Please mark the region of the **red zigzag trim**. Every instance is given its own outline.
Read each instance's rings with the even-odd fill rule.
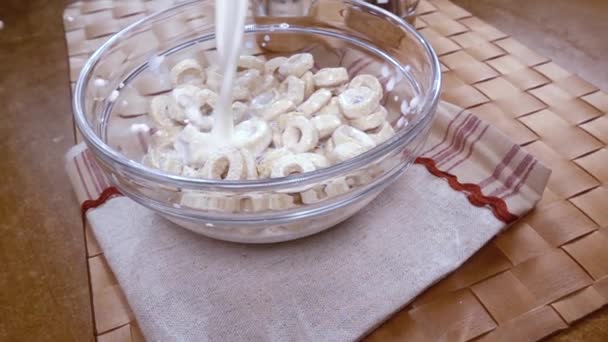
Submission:
[[[517,220],[519,216],[510,213],[506,204],[505,201],[500,198],[491,196],[484,196],[479,185],[470,183],[460,183],[456,176],[447,172],[442,171],[437,168],[434,160],[429,158],[418,157],[414,163],[424,165],[430,173],[438,177],[446,179],[451,188],[457,191],[466,193],[469,201],[475,206],[480,207],[489,206],[496,217],[500,220],[506,223],[511,223]]]
[[[89,209],[95,208],[105,203],[106,201],[115,196],[122,196],[122,193],[115,187],[108,187],[103,191],[97,199],[93,199],[84,201],[81,206],[81,213],[83,217]]]

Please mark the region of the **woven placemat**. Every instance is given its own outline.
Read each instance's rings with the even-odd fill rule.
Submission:
[[[429,0],[420,3],[416,25],[437,51],[442,64],[444,80],[443,99],[468,109],[500,129],[553,170],[545,195],[536,210],[487,245],[459,269],[427,291],[366,338],[370,341],[467,340],[475,339],[515,341],[538,340],[562,329],[608,303],[608,142],[608,95],[447,0]],[[142,1],[94,0],[74,3],[66,9],[64,19],[69,52],[71,79],[73,83],[87,57],[114,32],[149,13],[178,1]],[[95,333],[99,341],[144,341],[121,291],[89,229],[85,227],[87,251],[94,317]]]

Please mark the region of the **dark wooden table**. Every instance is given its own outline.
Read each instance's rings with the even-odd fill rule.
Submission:
[[[92,319],[86,271],[83,237],[79,212],[63,167],[63,154],[74,143],[66,52],[61,16],[66,0],[1,0],[0,5],[0,19],[5,23],[0,33],[0,154],[3,159],[0,163],[0,317],[0,341],[87,341],[93,339]],[[608,2],[601,0],[531,0],[525,1],[499,0],[454,0],[459,5],[556,61],[564,67],[582,76],[604,90],[608,90],[608,42],[605,35],[608,30]],[[608,309],[604,309],[580,322],[573,328],[552,338],[561,341],[608,341]]]

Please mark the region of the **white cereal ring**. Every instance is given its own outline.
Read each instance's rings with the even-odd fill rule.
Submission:
[[[319,115],[312,118],[311,121],[317,130],[319,134],[319,138],[322,139],[331,136],[335,129],[339,127],[343,123],[338,116],[331,114],[325,114],[323,115]]]
[[[284,76],[288,76],[290,75],[298,77],[302,76],[314,66],[314,60],[313,56],[309,53],[303,53],[299,54],[295,54],[290,57],[279,66],[279,73]]]
[[[273,122],[271,126],[272,132],[272,144],[274,148],[281,148],[283,147],[282,140],[281,135],[282,137],[282,130],[281,130],[276,122]]]
[[[325,155],[317,153],[313,153],[307,152],[309,153],[302,153],[298,155],[303,156],[311,160],[317,170],[318,169],[329,167],[331,164],[330,160],[325,156]]]
[[[281,157],[289,155],[293,155],[293,152],[285,148],[279,148],[277,149],[270,149],[266,150],[264,154],[263,154],[258,162],[257,167],[257,171],[260,178],[269,178],[271,173],[273,164]]]
[[[184,166],[181,173],[182,176],[192,178],[203,178],[201,173],[201,169],[195,168],[188,166]]]
[[[213,109],[216,106],[219,96],[217,93],[209,89],[201,89],[198,95],[203,105],[209,105],[210,108],[207,108],[207,113],[208,111],[210,115],[209,109]]]
[[[232,100],[239,101],[246,101],[250,99],[251,93],[248,89],[242,86],[236,85],[233,87],[232,94]]]
[[[382,86],[376,77],[368,74],[362,74],[353,78],[350,82],[347,88],[354,88],[365,87],[369,88],[376,93],[379,98],[381,99],[383,95],[383,90]]]
[[[172,93],[175,100],[180,107],[183,108],[184,117],[182,121],[186,120],[191,123],[202,129],[209,130],[212,125],[212,121],[210,117],[206,117],[212,110],[217,100],[217,94],[207,89],[202,89],[193,85],[184,85],[174,89]]]
[[[270,144],[272,140],[272,132],[268,123],[257,118],[253,118],[242,122],[235,126],[233,136],[233,144],[238,148],[247,150],[255,156],[259,156]]]
[[[335,147],[335,143],[330,139],[328,139],[323,145],[318,148],[318,152],[317,150],[316,153],[324,153],[328,158]]]
[[[307,71],[301,78],[305,83],[305,98],[307,98],[314,92],[315,88],[313,73],[311,71]]]
[[[235,83],[236,86],[240,86],[246,88],[249,92],[253,92],[255,90],[262,80],[260,71],[256,69],[249,69],[238,73]]]
[[[205,85],[211,90],[215,92],[219,92],[221,87],[222,77],[221,73],[218,71],[216,67],[208,67],[205,72],[206,74],[206,81]]]
[[[324,68],[318,71],[314,76],[314,80],[316,88],[327,87],[337,87],[348,82],[349,78],[347,70],[343,67],[339,67],[335,68]]]
[[[241,149],[240,152],[242,156],[243,161],[245,168],[245,172],[246,178],[244,179],[250,180],[254,180],[258,178],[258,174],[257,169],[255,157],[246,149]]]
[[[291,100],[285,99],[279,99],[257,110],[259,116],[261,116],[265,121],[270,121],[274,119],[281,114],[289,112],[295,109],[295,105]]]
[[[288,123],[295,118],[295,117],[300,116],[304,117],[304,114],[300,112],[294,111],[295,112],[291,112],[280,115],[276,120],[277,127],[280,132],[284,131],[287,126]]]
[[[347,177],[347,181],[349,185],[354,186],[360,186],[365,185],[370,183],[372,182],[374,178],[371,173],[367,170],[361,170],[363,171],[359,171],[353,175]]]
[[[327,105],[320,109],[320,110],[313,114],[314,116],[323,115],[334,115],[338,117],[343,121],[345,122],[346,120],[341,111],[341,110],[338,97],[332,97]]]
[[[298,155],[287,155],[277,159],[272,165],[271,174],[271,178],[286,177],[293,174],[304,173],[314,171],[315,167],[312,161],[308,158],[304,156]]]
[[[238,123],[246,119],[248,108],[248,106],[242,102],[236,101],[234,103],[233,101],[231,108],[232,108],[233,118],[234,123]]]
[[[328,154],[328,158],[336,162],[342,162],[353,158],[365,152],[369,149],[355,142],[347,142],[335,146]]]
[[[379,129],[375,132],[369,133],[369,136],[373,139],[376,144],[379,144],[387,140],[392,137],[395,133],[395,132],[392,126],[388,122],[384,122]]]
[[[300,196],[303,204],[312,204],[317,203],[326,197],[326,195],[321,186],[319,186],[307,190],[300,193]]]
[[[174,66],[170,71],[171,81],[174,86],[184,84],[203,85],[206,79],[204,70],[198,62],[193,59],[189,58],[181,61]]]
[[[234,198],[219,194],[215,194],[192,192],[183,192],[181,199],[180,204],[186,207],[205,210],[209,210],[225,212],[235,212],[238,207],[238,200]]]
[[[173,150],[158,149],[154,148],[150,148],[145,156],[143,160],[143,164],[151,167],[159,169],[170,174],[181,175],[184,164],[178,153]]]
[[[384,107],[380,106],[376,111],[368,115],[357,118],[350,121],[350,125],[360,130],[365,131],[375,129],[379,127],[386,122],[387,115],[387,111]]]
[[[324,190],[328,197],[334,197],[346,193],[350,190],[350,187],[345,177],[340,177],[340,178],[329,181],[326,185]]]
[[[296,115],[287,123],[281,137],[282,144],[287,148],[297,153],[301,153],[313,150],[317,144],[319,139],[318,133],[314,125],[305,117]]]
[[[278,86],[278,82],[276,78],[274,76],[270,75],[266,75],[262,76],[255,89],[253,89],[253,95],[256,96],[269,91],[269,90],[273,89]]]
[[[158,148],[172,148],[172,147],[177,135],[181,132],[181,126],[166,126],[164,127],[160,127],[152,134],[151,139],[152,145]]]
[[[293,198],[287,194],[271,194],[269,197],[269,209],[272,210],[281,210],[288,209],[294,207],[294,203]]]
[[[269,196],[266,194],[252,194],[241,198],[239,202],[239,207],[240,211],[249,212],[256,212],[268,210],[270,205],[269,202]]]
[[[346,125],[342,125],[333,132],[332,136],[332,140],[336,148],[340,145],[346,143],[354,143],[360,145],[365,148],[369,149],[373,148],[376,144],[370,136],[364,132],[350,126]]]
[[[309,96],[307,100],[302,103],[297,109],[305,115],[309,117],[314,113],[318,111],[322,108],[328,104],[332,97],[331,91],[324,89],[319,89]]]
[[[170,127],[176,125],[171,118],[178,118],[184,116],[183,110],[179,107],[177,103],[173,97],[168,95],[160,95],[153,97],[153,98],[150,104],[150,116],[157,126],[162,127]]]
[[[247,55],[239,56],[238,67],[246,69],[256,69],[263,72],[264,71],[265,61],[263,58],[256,56]]]
[[[338,96],[339,103],[342,113],[349,119],[354,119],[365,116],[372,113],[379,105],[379,99],[378,94],[371,89],[366,87],[349,88]]]
[[[210,179],[237,180],[242,180],[246,178],[247,172],[243,157],[238,149],[231,147],[223,147],[214,151],[210,154],[201,171],[202,178]]]
[[[196,127],[190,124],[189,124],[177,135],[174,144],[173,143],[175,149],[183,159],[184,163],[195,168],[202,167],[213,149],[213,136],[209,133],[203,133]]]
[[[194,85],[186,84],[175,88],[172,92],[172,94],[175,100],[180,106],[184,108],[191,107],[199,107],[203,104],[204,100],[200,93],[202,88]]]
[[[279,92],[287,99],[293,102],[293,104],[297,106],[303,102],[305,94],[305,82],[299,78],[294,76],[288,76],[281,84],[279,87]]]
[[[276,57],[271,59],[266,62],[264,66],[264,70],[266,74],[271,75],[283,64],[287,62],[288,59],[285,57],[279,56],[281,57]]]

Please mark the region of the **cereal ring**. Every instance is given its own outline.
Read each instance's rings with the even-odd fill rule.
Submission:
[[[174,142],[176,137],[181,131],[181,127],[177,126],[166,126],[164,127],[160,127],[152,134],[151,139],[152,145],[159,148],[172,148]]]
[[[238,123],[246,119],[247,118],[248,119],[247,115],[248,113],[248,106],[242,102],[236,101],[234,103],[233,101],[231,108],[232,108],[233,118],[234,123]]]
[[[209,114],[214,105],[217,100],[218,95],[207,89],[202,89],[192,85],[184,85],[174,89],[172,93],[178,105],[183,108],[185,119],[189,122],[203,129],[210,129],[212,125],[212,121],[203,115]],[[205,113],[200,110],[205,109]]]
[[[241,211],[248,212],[255,212],[264,211],[269,209],[269,196],[265,194],[253,194],[242,197],[240,200],[239,207]]]
[[[215,92],[219,92],[221,85],[222,80],[222,76],[218,70],[214,67],[208,67],[205,72],[207,77],[205,85],[211,90]]]
[[[295,107],[294,103],[290,100],[286,99],[278,99],[270,104],[259,109],[257,114],[267,121],[271,121],[272,120],[281,114],[283,114],[293,110]]]
[[[348,192],[350,189],[350,187],[345,177],[339,177],[341,178],[334,179],[328,182],[324,189],[324,190],[328,197],[333,197],[341,195]]]
[[[243,86],[250,90],[255,89],[260,81],[261,75],[262,75],[260,71],[256,69],[248,69],[237,73],[235,84]]]
[[[312,94],[307,100],[300,104],[300,105],[297,109],[305,115],[305,116],[310,117],[314,113],[318,111],[322,108],[328,104],[332,97],[332,95],[330,91],[326,89],[319,89]]]
[[[336,162],[342,162],[353,158],[365,152],[369,149],[355,142],[347,142],[335,146],[328,154],[328,158]]]
[[[305,93],[305,82],[302,80],[294,76],[288,76],[281,84],[279,88],[279,92],[283,95],[284,98],[290,100],[296,106],[302,103],[304,99]]]
[[[382,86],[376,77],[368,74],[362,74],[358,75],[351,80],[347,88],[353,88],[366,87],[370,89],[381,99],[383,96],[383,90]]]
[[[201,173],[201,169],[195,168],[188,166],[184,166],[181,173],[182,176],[192,178],[203,178]]]
[[[279,148],[277,149],[269,149],[265,151],[261,158],[258,162],[257,167],[258,174],[260,178],[266,178],[270,177],[271,172],[273,164],[281,157],[289,155],[293,155],[293,152],[285,148]]]
[[[307,71],[301,78],[305,83],[305,98],[307,98],[313,93],[315,89],[313,73],[311,71]]]
[[[250,180],[254,180],[258,178],[258,174],[257,169],[255,157],[246,149],[241,149],[240,152],[242,156],[245,169],[246,178],[244,179]]]
[[[287,124],[281,136],[281,139],[283,146],[297,153],[302,153],[314,149],[318,142],[319,138],[317,130],[309,120],[302,116],[294,116]]]
[[[168,173],[177,175],[181,174],[184,164],[178,153],[172,150],[163,150],[154,148],[150,148],[142,161],[144,165],[151,167],[156,168]]]
[[[361,117],[354,119],[350,121],[350,125],[354,127],[363,131],[371,130],[379,127],[386,122],[387,112],[384,107],[380,106],[374,113]]]
[[[262,72],[264,71],[265,61],[263,58],[256,56],[246,55],[242,55],[244,56],[239,56],[239,60],[237,66],[241,68],[248,69],[256,69]]]
[[[271,75],[282,65],[287,62],[288,59],[285,57],[279,56],[281,57],[276,57],[269,60],[265,63],[264,68],[264,72],[269,75]]]
[[[278,86],[278,82],[276,78],[271,75],[264,75],[258,83],[256,88],[252,90],[254,91],[251,93],[255,96],[257,96],[261,94],[269,91],[273,89]]]
[[[217,194],[203,193],[187,191],[182,194],[180,204],[186,207],[205,210],[211,210],[225,212],[235,212],[238,207],[238,200],[232,197],[228,197],[222,194]]]
[[[246,149],[255,156],[260,155],[270,144],[272,140],[272,132],[270,127],[267,122],[256,118],[250,119],[240,123],[234,128],[233,139],[233,143],[237,148]]]
[[[354,119],[365,116],[372,113],[379,105],[379,99],[374,91],[366,87],[360,87],[356,88],[352,88],[348,89],[338,96],[339,104],[343,114],[349,119]]]
[[[236,180],[241,180],[246,178],[247,170],[241,154],[239,150],[232,147],[223,147],[212,152],[201,170],[201,174],[204,178],[209,179]]]
[[[304,118],[304,114],[300,112],[294,111],[295,112],[291,112],[280,115],[275,121],[277,125],[278,130],[283,131],[284,131],[288,123],[292,120],[297,116],[303,116]]]
[[[375,132],[369,133],[369,137],[374,140],[375,144],[379,144],[387,140],[392,137],[395,133],[395,132],[392,126],[388,122],[384,122],[377,132]]]
[[[332,135],[336,128],[337,128],[343,123],[338,116],[331,114],[325,114],[323,115],[319,115],[312,118],[311,121],[319,133],[319,138],[322,139],[326,138]]]
[[[327,157],[325,155],[317,153],[312,153],[308,152],[306,153],[302,153],[298,155],[303,156],[311,160],[316,169],[324,168],[328,167],[332,164],[331,163]]]
[[[269,197],[269,209],[272,210],[281,210],[288,209],[294,207],[294,202],[292,197],[287,194],[271,194]]]
[[[345,117],[343,115],[340,108],[339,103],[338,97],[332,97],[328,104],[312,115],[316,116],[321,115],[326,115],[328,114],[337,116],[341,121],[345,122],[347,121]]]
[[[276,148],[281,148],[283,147],[281,135],[282,135],[282,132],[278,126],[275,121],[271,127],[272,127],[272,145]]]
[[[299,193],[303,204],[312,204],[317,203],[327,196],[326,195],[324,191],[322,186],[318,186]]]
[[[189,58],[190,59],[185,59],[176,64],[170,71],[171,81],[174,86],[182,84],[189,84],[202,86],[206,79],[204,71],[200,64],[196,60]]]
[[[324,68],[318,71],[314,76],[314,80],[316,88],[327,87],[337,87],[348,82],[349,79],[347,70],[343,67],[339,67],[335,68]]]
[[[332,140],[336,147],[336,148],[340,145],[346,143],[354,143],[362,146],[367,149],[371,149],[376,145],[373,139],[369,135],[364,132],[350,126],[346,125],[342,125],[336,129],[332,135]]]
[[[273,164],[271,172],[271,178],[286,177],[293,174],[303,173],[310,172],[315,170],[315,166],[310,159],[304,156],[298,155],[287,155],[277,159]]]
[[[213,136],[209,133],[204,133],[194,126],[189,124],[177,135],[174,144],[174,148],[181,156],[185,164],[194,167],[201,167],[207,159],[213,148]]]
[[[176,125],[171,118],[178,118],[185,117],[183,111],[172,96],[164,95],[160,95],[153,98],[150,104],[150,110],[149,115],[158,127],[170,127]]]
[[[295,54],[290,57],[279,66],[279,73],[284,76],[292,76],[301,77],[314,66],[314,60],[313,56],[309,53],[303,53],[299,54]]]

